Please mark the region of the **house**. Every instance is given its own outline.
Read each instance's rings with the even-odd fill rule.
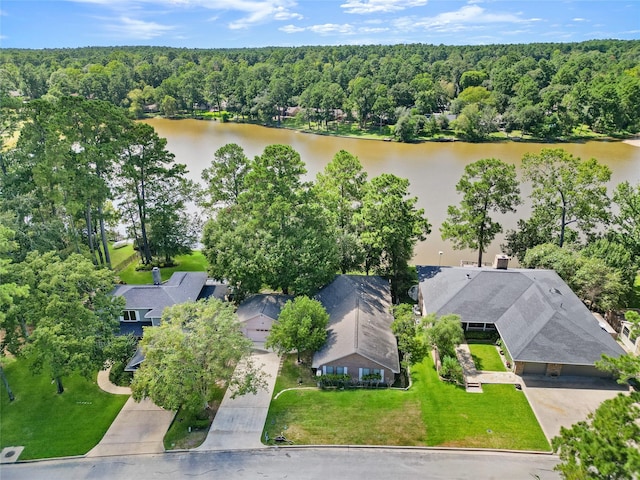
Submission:
[[[363,376],[370,374],[379,374],[383,383],[392,384],[400,370],[396,338],[390,329],[393,321],[390,285],[387,280],[377,276],[337,275],[333,282],[321,289],[316,296],[329,314],[328,336],[325,345],[313,356],[312,367],[323,374],[347,374],[354,380],[362,380]]]
[[[241,324],[243,332],[247,337],[255,342],[265,342],[271,330],[273,324],[279,316],[282,309],[287,301],[294,297],[288,295],[274,294],[254,294],[239,305],[236,313]]]
[[[117,285],[112,294],[116,296],[122,296],[125,300],[125,307],[120,317],[120,335],[130,334],[138,338],[143,337],[143,327],[159,326],[163,310],[167,307],[189,301],[194,301],[212,296],[223,300],[228,293],[228,286],[211,282],[207,277],[206,272],[175,272],[168,281],[162,283],[160,279],[160,271],[156,267],[153,271],[154,285]],[[127,366],[126,370],[131,371],[136,369],[145,358],[139,349]]]
[[[626,320],[622,320],[620,327],[620,333],[619,337],[621,341],[630,353],[634,355],[640,355],[640,334],[634,331],[634,327],[633,323]]]
[[[617,358],[625,352],[599,324],[590,311],[558,275],[551,270],[508,269],[505,261],[492,267],[445,267],[423,266],[417,267],[419,279],[419,303],[422,315],[434,313],[438,316],[446,314],[458,314],[464,330],[495,331],[499,334],[507,351],[513,360],[516,374],[571,375],[605,377],[610,375],[599,370],[593,365],[604,354]]]

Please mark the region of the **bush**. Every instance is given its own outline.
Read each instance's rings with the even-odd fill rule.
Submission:
[[[463,371],[461,366],[455,357],[445,356],[442,362],[442,365],[439,373],[442,378],[446,381],[459,384],[463,384]]]
[[[350,376],[347,374],[326,374],[319,377],[319,383],[321,388],[332,387],[345,388],[350,382]]]
[[[112,365],[110,370],[109,377],[110,382],[116,385],[129,387],[133,378],[133,372],[125,372],[124,369],[126,367],[126,363],[119,361],[115,361]]]
[[[499,335],[496,330],[492,332],[482,331],[465,331],[464,334],[465,338],[471,340],[488,340],[494,342],[499,339]]]

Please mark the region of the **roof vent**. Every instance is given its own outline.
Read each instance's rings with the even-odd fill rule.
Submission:
[[[504,254],[497,254],[494,259],[493,266],[494,269],[501,269],[505,270],[508,268],[508,264],[510,259],[510,257]]]
[[[153,267],[152,272],[153,285],[160,285],[161,283],[161,273],[159,268],[157,267]]]

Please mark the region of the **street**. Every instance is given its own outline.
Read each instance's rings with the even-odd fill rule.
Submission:
[[[55,460],[18,464],[5,464],[0,467],[0,479],[5,480],[85,480],[123,480],[220,478],[225,480],[267,478],[304,480],[309,479],[349,479],[386,480],[390,478],[453,479],[534,479],[547,480],[560,478],[553,468],[558,459],[553,455],[537,454],[450,451],[444,450],[333,447],[327,448],[298,448],[294,447],[226,452],[182,452],[165,454]]]

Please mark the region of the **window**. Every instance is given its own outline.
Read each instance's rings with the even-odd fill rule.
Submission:
[[[380,375],[381,374],[381,370],[379,369],[375,369],[363,368],[362,370],[362,374],[363,376],[372,374],[376,374]]]
[[[137,321],[137,314],[135,310],[124,310],[122,316],[124,321]]]
[[[346,374],[346,368],[344,367],[336,367],[336,372],[338,375],[342,375]]]
[[[329,375],[333,374],[342,375],[347,374],[347,367],[342,367],[326,366],[324,367],[323,368],[323,373]]]
[[[630,334],[630,331],[628,327],[626,326],[624,326],[622,330],[622,335],[625,337],[629,338]]]
[[[334,374],[334,367],[332,366],[326,366],[325,369],[325,374]]]

